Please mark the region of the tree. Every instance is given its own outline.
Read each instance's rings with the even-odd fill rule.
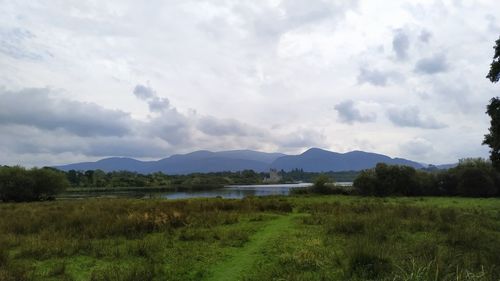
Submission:
[[[500,170],[500,97],[495,97],[491,99],[486,112],[491,118],[489,132],[485,137],[483,141],[483,145],[485,144],[490,147],[490,159],[493,165],[496,169]],[[496,46],[494,47],[495,53],[492,62],[490,66],[490,71],[486,77],[493,83],[499,82],[500,76],[500,37],[496,42]]]
[[[490,66],[490,70],[486,78],[488,78],[491,82],[495,83],[499,81],[500,79],[500,37],[495,43],[497,44],[493,47],[495,51],[493,58],[493,60]]]
[[[484,136],[483,144],[489,145],[490,149],[490,159],[492,163],[495,168],[500,169],[500,99],[497,97],[491,99],[486,112],[491,118],[490,123],[489,133]]]
[[[22,167],[17,166],[13,167],[0,167],[0,201],[14,201],[16,202],[27,201],[48,200],[53,199],[56,194],[62,192],[69,184],[64,174],[56,170],[49,168],[43,168],[41,169],[35,168],[28,170]]]
[[[32,201],[36,199],[33,192],[34,186],[34,180],[29,176],[28,172],[25,168],[18,166],[12,167],[2,167],[0,170],[0,201],[13,201],[17,202],[24,201]]]
[[[457,178],[457,185],[456,189],[458,195],[470,197],[486,197],[495,196],[497,192],[498,178],[498,174],[492,166],[491,162],[478,158],[471,158],[467,159],[461,159],[458,166],[449,171],[456,174]]]
[[[56,194],[63,192],[69,185],[69,183],[64,173],[54,169],[50,168],[44,168],[40,169],[34,168],[28,172],[29,173],[34,182],[33,194],[36,200],[49,200],[54,198]]]
[[[354,187],[359,190],[362,195],[375,195],[377,188],[377,177],[374,169],[367,169],[369,170],[365,170],[361,171],[359,175],[354,179],[353,184]]]
[[[315,178],[314,183],[313,189],[315,193],[325,194],[329,192],[328,191],[327,183],[332,182],[332,180],[328,175],[324,174],[320,174],[319,176]]]
[[[488,172],[478,167],[469,167],[461,171],[460,178],[457,188],[459,195],[470,197],[487,197],[496,195],[496,188],[494,180]]]

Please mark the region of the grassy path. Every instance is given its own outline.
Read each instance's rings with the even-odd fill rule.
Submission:
[[[238,249],[233,253],[224,261],[214,266],[210,269],[211,275],[205,280],[214,281],[232,281],[241,280],[244,274],[250,270],[260,256],[261,249],[267,246],[272,240],[293,227],[293,219],[303,214],[287,214],[279,217],[271,221],[258,232],[251,237],[249,242],[246,243],[243,247]]]

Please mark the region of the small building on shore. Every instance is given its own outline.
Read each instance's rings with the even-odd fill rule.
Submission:
[[[272,167],[269,172],[269,177],[267,177],[263,179],[263,183],[279,183],[282,179],[281,175],[279,173],[276,169],[272,169]]]

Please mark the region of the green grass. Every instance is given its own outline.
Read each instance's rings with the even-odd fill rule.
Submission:
[[[480,280],[500,281],[500,199],[444,198],[372,198],[349,196],[311,196],[307,197],[283,197],[249,198],[241,200],[207,199],[174,200],[94,199],[14,204],[0,204],[0,280],[217,280]]]
[[[244,245],[241,249],[235,249],[229,253],[225,260],[210,268],[211,273],[207,280],[220,281],[241,280],[246,274],[250,274],[259,259],[263,258],[261,251],[269,247],[273,246],[272,242],[281,234],[288,232],[289,229],[294,227],[293,219],[298,217],[300,215],[294,214],[286,214],[270,221],[261,229],[251,237],[249,242]]]

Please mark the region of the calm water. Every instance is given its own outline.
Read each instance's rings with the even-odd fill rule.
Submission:
[[[207,191],[179,192],[166,192],[161,195],[161,197],[171,199],[197,198],[218,197],[236,199],[240,199],[249,196],[258,196],[281,195],[289,195],[290,189],[300,187],[307,187],[313,185],[310,183],[300,183],[298,184],[284,184],[262,185],[234,185],[219,189]]]
[[[122,191],[112,192],[92,192],[76,193],[66,196],[72,198],[97,197],[115,197],[138,198],[160,198],[175,199],[198,198],[207,198],[216,197],[236,199],[240,199],[249,196],[289,195],[290,189],[294,188],[311,186],[311,183],[300,183],[296,184],[283,184],[261,185],[233,185],[218,189],[203,191],[183,191],[161,192]],[[348,186],[353,183],[348,182],[337,182],[338,185]]]

